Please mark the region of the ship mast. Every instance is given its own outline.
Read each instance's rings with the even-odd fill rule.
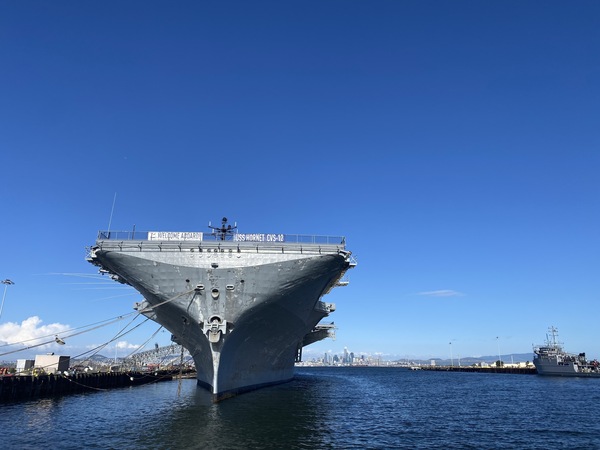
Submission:
[[[219,227],[213,227],[209,221],[208,227],[214,230],[211,234],[219,240],[226,240],[228,236],[233,236],[234,229],[237,229],[237,225],[232,226],[227,224],[228,220],[225,216],[222,219],[222,225]]]
[[[557,339],[558,335],[558,330],[554,326],[550,326],[548,331],[550,332],[550,338],[547,334],[546,336],[547,344],[550,346],[555,348],[559,346],[560,344]]]

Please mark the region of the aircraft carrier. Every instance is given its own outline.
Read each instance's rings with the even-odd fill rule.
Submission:
[[[220,226],[210,227],[210,232],[130,232],[99,231],[95,245],[89,251],[88,260],[116,281],[132,286],[145,298],[134,306],[141,313],[163,326],[172,333],[173,341],[183,345],[190,353],[196,365],[198,383],[212,392],[215,402],[248,390],[292,380],[295,362],[301,359],[303,347],[334,334],[334,324],[319,324],[321,320],[335,310],[335,305],[321,300],[332,288],[348,284],[343,275],[356,264],[342,237],[252,233],[241,233],[224,218]]]

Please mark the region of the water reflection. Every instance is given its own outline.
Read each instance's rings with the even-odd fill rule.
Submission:
[[[216,404],[212,403],[210,395],[201,388],[191,389],[188,385],[182,395],[186,399],[162,420],[160,425],[153,428],[152,433],[140,438],[139,445],[157,445],[161,448],[202,448],[209,447],[215,449],[248,448],[265,448],[266,442],[270,448],[298,448],[319,446],[323,432],[323,409],[319,408],[318,393],[328,382],[315,377],[299,376],[296,380],[286,384],[263,389],[238,396]]]
[[[49,399],[41,399],[36,401],[26,402],[24,403],[22,412],[23,416],[23,423],[28,428],[48,427],[51,423],[54,415],[55,415],[60,403],[60,399],[51,398]]]
[[[587,379],[562,380],[526,375],[489,375],[376,368],[324,368],[301,370],[293,382],[252,392],[215,404],[207,391],[197,387],[195,380],[182,380],[180,395],[178,382],[166,382],[125,389],[119,389],[1,406],[0,425],[4,447],[24,449],[46,447],[66,449],[95,448],[150,449],[317,448],[463,448],[468,445],[472,448],[600,448],[600,414],[595,406],[600,400],[599,380]]]

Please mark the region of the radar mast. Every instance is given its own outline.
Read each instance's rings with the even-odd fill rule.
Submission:
[[[234,230],[238,228],[236,223],[233,227],[227,224],[228,220],[225,216],[222,219],[222,225],[219,227],[213,227],[209,221],[208,227],[214,230],[211,234],[217,238],[217,240],[225,240],[229,237],[233,235]]]

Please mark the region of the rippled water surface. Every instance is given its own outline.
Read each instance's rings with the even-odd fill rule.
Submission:
[[[392,448],[535,448],[544,449],[567,448],[600,448],[600,379],[558,378],[529,375],[490,374],[414,371],[392,368],[301,368],[293,382],[252,392],[215,404],[210,401],[210,396],[192,380],[173,381],[132,388],[110,390],[0,406],[0,426],[3,447],[24,449],[35,448],[91,448],[204,449],[269,448],[276,449],[299,448],[385,449]]]

